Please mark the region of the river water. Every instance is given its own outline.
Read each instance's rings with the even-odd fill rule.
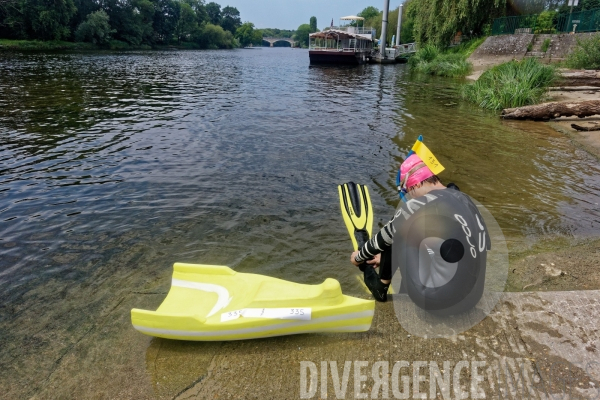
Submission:
[[[573,239],[595,235],[600,225],[600,169],[596,160],[544,124],[506,122],[459,99],[460,82],[412,75],[406,66],[310,67],[306,50],[283,48],[250,50],[53,54],[0,54],[0,336],[5,350],[0,361],[6,367],[17,357],[33,362],[39,349],[47,347],[59,356],[62,349],[52,341],[73,336],[66,332],[94,321],[112,301],[156,286],[167,287],[173,261],[227,265],[239,271],[265,274],[305,283],[321,283],[327,276],[340,280],[344,292],[357,295],[363,292],[349,265],[350,241],[341,219],[336,185],[351,180],[369,185],[378,225],[386,222],[398,201],[394,177],[400,162],[420,133],[447,169],[440,175],[444,182],[453,182],[488,208],[496,218],[513,249],[550,237]]]

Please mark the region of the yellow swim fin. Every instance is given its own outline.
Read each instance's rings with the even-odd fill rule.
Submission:
[[[338,186],[342,216],[351,238],[354,250],[358,250],[361,247],[372,237],[373,215],[370,197],[368,189],[365,185],[349,182]]]
[[[338,186],[338,190],[340,199],[341,212],[352,241],[354,250],[361,248],[372,237],[373,215],[371,202],[368,188],[364,185],[349,182]],[[377,301],[386,301],[389,285],[385,285],[380,281],[379,276],[372,267],[365,262],[358,266],[364,277],[363,285],[367,288]],[[360,276],[356,277],[361,281]]]
[[[156,311],[139,309],[131,309],[131,320],[134,328],[147,335],[170,339],[204,341],[228,341],[317,332],[361,332],[370,330],[375,306],[373,301],[343,295],[338,280],[329,278],[319,285],[300,284],[257,274],[240,273],[224,266],[175,263],[170,289],[165,299]]]

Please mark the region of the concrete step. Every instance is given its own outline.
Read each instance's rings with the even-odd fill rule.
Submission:
[[[546,54],[546,52],[538,51],[530,51],[525,54],[525,57],[538,58],[544,58]]]

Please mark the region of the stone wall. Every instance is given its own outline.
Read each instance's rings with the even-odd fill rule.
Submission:
[[[566,34],[543,35],[538,36],[544,36],[543,41],[546,37],[552,40],[544,58],[550,61],[562,61],[567,55],[576,46],[578,38],[579,39],[587,38],[597,33],[588,33]]]
[[[599,33],[595,33],[561,34],[520,34],[491,36],[487,38],[483,44],[477,48],[475,52],[469,57],[469,61],[473,64],[475,71],[486,69],[490,66],[509,61],[513,59],[519,60],[523,59],[526,55],[536,56],[544,62],[559,62],[565,59],[566,55],[575,47],[578,39],[586,38]],[[546,39],[550,39],[550,45],[545,53],[539,51],[539,48]],[[527,50],[535,50],[531,52]]]

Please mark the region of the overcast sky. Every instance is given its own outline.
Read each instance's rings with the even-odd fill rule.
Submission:
[[[242,22],[252,22],[258,28],[264,28],[295,29],[304,22],[308,24],[311,16],[317,17],[317,27],[321,30],[325,27],[329,26],[333,17],[334,25],[338,25],[339,17],[356,14],[368,6],[374,6],[381,11],[383,7],[384,0],[267,0],[206,0],[206,2],[215,1],[223,7],[229,5],[235,7],[240,11]],[[401,2],[400,0],[390,0],[390,10],[397,8]]]

